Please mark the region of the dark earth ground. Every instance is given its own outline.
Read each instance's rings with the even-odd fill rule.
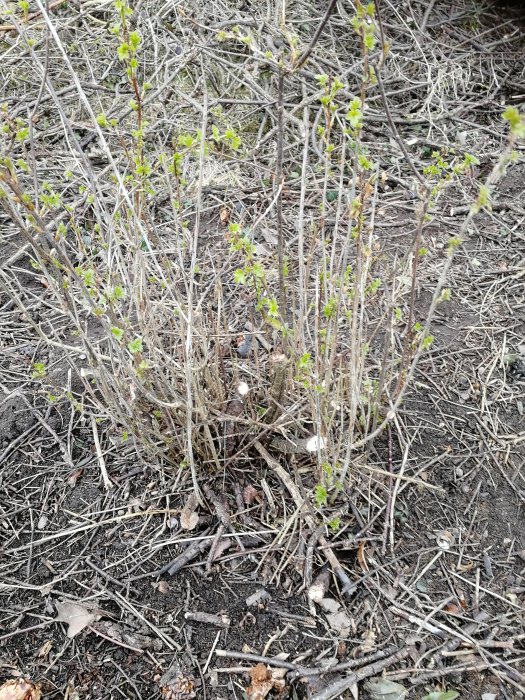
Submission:
[[[482,215],[454,263],[450,284],[454,298],[441,306],[433,330],[437,342],[422,360],[413,390],[401,408],[390,446],[386,434],[366,457],[363,467],[387,470],[389,446],[396,472],[401,466],[417,483],[403,482],[395,504],[395,541],[383,551],[384,519],[380,506],[389,479],[379,472],[354,475],[341,529],[327,538],[356,587],[352,597],[344,596],[334,576],[328,594],[346,613],[343,632],[327,611],[309,602],[302,583],[309,542],[318,543],[271,469],[253,454],[242,458],[223,474],[209,474],[209,486],[227,502],[229,526],[211,558],[209,545],[221,521],[220,506],[201,512],[197,531],[181,532],[177,523],[190,486],[186,473],[171,474],[141,459],[109,433],[102,447],[114,488],[108,492],[101,483],[91,424],[67,406],[48,407],[30,373],[34,359],[46,357],[32,331],[5,295],[0,300],[1,383],[0,422],[0,530],[2,541],[0,592],[0,680],[21,676],[40,683],[45,698],[187,698],[243,698],[249,679],[238,667],[253,668],[256,660],[217,655],[218,650],[249,653],[308,667],[363,658],[363,666],[392,645],[397,650],[414,645],[416,651],[396,667],[387,668],[386,676],[411,688],[409,698],[421,698],[431,690],[456,689],[464,700],[524,698],[525,488],[524,476],[525,332],[525,168],[515,164],[498,186],[495,211]],[[385,220],[395,225],[379,233],[390,242],[403,233],[402,221],[411,207],[400,186],[399,197],[385,209]],[[60,601],[81,602],[87,627],[70,639],[64,622],[55,621]],[[445,214],[427,234],[426,244],[433,253],[443,248],[443,232],[456,230],[457,217]],[[209,544],[176,574],[158,573],[199,537]],[[36,296],[42,293],[23,258],[11,266]],[[308,697],[308,684],[288,678],[285,694],[293,698]],[[309,489],[308,464],[282,456]],[[21,244],[13,236],[1,250],[3,267]],[[445,531],[452,541],[448,549],[436,546],[436,535]],[[430,284],[419,291],[420,309],[428,307]],[[181,680],[178,695],[172,678],[163,677],[170,665]],[[246,599],[264,588],[268,596],[250,605]],[[502,19],[489,11],[487,24],[496,28]],[[320,572],[324,559],[313,554],[314,574]],[[57,363],[56,374],[64,382],[64,366]],[[487,616],[476,625],[467,627],[481,612]],[[217,618],[199,621],[200,612]],[[523,86],[523,71],[513,79]]]

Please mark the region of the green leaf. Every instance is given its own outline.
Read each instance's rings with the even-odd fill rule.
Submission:
[[[40,379],[46,376],[46,368],[44,363],[42,362],[35,362],[33,365],[32,378],[35,379]]]
[[[239,268],[234,271],[234,279],[235,283],[240,284],[246,284],[246,276],[245,271]]]
[[[134,340],[130,341],[127,345],[129,351],[133,354],[139,353],[143,351],[143,343],[141,338],[137,336]]]
[[[121,341],[124,335],[124,330],[118,327],[111,327],[111,332],[114,337],[119,341]]]
[[[361,128],[363,115],[362,110],[362,105],[361,101],[359,97],[354,97],[350,103],[348,111],[346,115],[346,120],[349,121],[351,126],[355,129]]]
[[[453,690],[448,691],[442,691],[432,692],[425,696],[422,700],[455,700],[460,696],[459,692]]]
[[[83,280],[86,287],[93,287],[95,283],[95,273],[94,269],[90,268],[81,273],[81,276]]]
[[[135,31],[134,31],[130,33],[129,38],[129,42],[132,48],[132,49],[136,51],[141,42],[141,37],[139,32]]]
[[[361,154],[358,157],[358,159],[359,163],[364,170],[370,170],[373,168],[373,164],[365,155]]]
[[[103,113],[99,113],[96,118],[97,124],[101,127],[106,129],[109,125],[106,115]]]
[[[490,192],[489,188],[485,185],[481,185],[479,189],[479,193],[478,202],[481,207],[490,207]]]
[[[479,165],[480,163],[479,159],[475,156],[471,154],[467,153],[466,153],[464,157],[464,163],[466,166]]]
[[[113,294],[114,298],[118,300],[122,300],[125,299],[126,295],[125,291],[121,286],[117,285],[118,286],[115,286],[113,290]]]
[[[128,59],[130,54],[130,48],[128,44],[127,43],[123,43],[118,47],[117,52],[118,58],[122,61],[124,61]]]
[[[335,532],[339,529],[341,525],[341,521],[340,517],[335,517],[327,523],[330,528],[333,532]]]
[[[277,300],[274,298],[270,298],[266,300],[267,311],[268,315],[273,318],[277,318],[279,314],[279,309]]]
[[[26,140],[29,136],[29,129],[28,127],[25,127],[18,129],[16,133],[16,140],[20,142],[22,142]]]
[[[264,270],[261,264],[257,262],[253,264],[250,270],[251,274],[256,278],[259,279],[263,279],[265,275]]]
[[[190,148],[195,142],[194,138],[189,133],[185,133],[178,136],[178,145],[184,146],[188,148]]]
[[[434,336],[430,334],[426,336],[425,336],[421,345],[422,350],[427,350],[432,344],[434,340]]]
[[[309,353],[304,353],[298,361],[297,365],[298,369],[305,369],[310,367],[311,361],[311,354]]]
[[[503,119],[509,123],[510,130],[512,134],[520,138],[525,137],[525,116],[520,114],[519,110],[513,106],[508,106],[502,115]]]
[[[318,507],[322,507],[322,506],[326,505],[327,501],[328,494],[325,486],[319,483],[315,488],[315,500]]]
[[[463,242],[461,238],[456,236],[449,239],[448,244],[448,253],[449,255],[453,254],[462,243]]]
[[[363,40],[365,45],[368,50],[373,50],[375,46],[376,41],[374,33],[374,30],[373,26],[365,25]]]

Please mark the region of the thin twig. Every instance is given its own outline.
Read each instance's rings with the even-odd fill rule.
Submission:
[[[92,415],[91,422],[93,434],[93,438],[100,470],[104,486],[108,491],[112,489],[113,485],[109,477],[106,466],[99,439],[98,432],[96,417]]]
[[[311,54],[317,43],[336,5],[337,0],[329,0],[327,8],[324,15],[316,29],[316,30],[308,46],[294,64],[293,69],[297,70],[305,64]]]

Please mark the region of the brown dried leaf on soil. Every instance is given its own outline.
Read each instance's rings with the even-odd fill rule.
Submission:
[[[341,638],[346,638],[349,636],[352,625],[352,621],[348,614],[343,610],[341,608],[341,603],[332,598],[323,598],[317,602],[326,613],[326,619],[331,629]]]
[[[376,633],[372,630],[368,629],[363,636],[363,642],[357,648],[360,655],[366,655],[371,653],[376,650]]]
[[[255,487],[251,485],[247,485],[243,491],[243,498],[245,505],[249,505],[253,504],[256,500],[261,502],[261,494]]]
[[[443,609],[443,612],[450,615],[458,616],[462,615],[463,612],[460,606],[455,603],[451,602],[451,603],[446,604]]]
[[[224,226],[229,223],[230,219],[231,212],[230,211],[227,207],[223,207],[220,211],[220,221],[223,226]]]
[[[197,526],[199,519],[199,515],[195,512],[198,504],[196,496],[192,492],[188,497],[180,515],[180,524],[182,529],[187,530],[193,530]]]
[[[40,648],[37,654],[38,659],[39,658],[46,658],[51,650],[53,645],[53,641],[50,639],[44,642],[44,643]]]
[[[0,688],[0,700],[40,700],[41,696],[41,692],[39,686],[23,678],[19,678],[6,681]]]
[[[66,484],[71,488],[75,487],[78,480],[82,475],[84,470],[82,469],[84,468],[80,468],[76,469],[68,475]]]
[[[251,669],[249,673],[251,680],[251,684],[246,690],[246,696],[248,700],[264,700],[272,690],[278,694],[282,694],[285,688],[285,682],[283,676],[286,672],[286,669],[278,669],[270,670],[264,663],[260,663]]]
[[[70,601],[58,601],[54,604],[57,610],[56,622],[65,622],[68,626],[67,634],[68,638],[73,638],[85,628],[94,622],[99,620],[101,616],[98,611],[87,604],[82,604]]]

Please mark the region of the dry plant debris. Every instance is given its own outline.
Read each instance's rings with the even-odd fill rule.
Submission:
[[[40,700],[42,696],[38,686],[30,681],[21,678],[6,681],[0,688],[0,700]]]
[[[100,615],[96,609],[91,605],[77,603],[67,600],[54,602],[57,611],[57,615],[54,621],[63,622],[68,625],[67,636],[71,639],[88,627],[93,623],[100,619]]]
[[[525,100],[523,17],[476,0],[428,2],[258,1],[106,2],[0,2],[0,118],[0,597],[0,682],[28,698],[208,698],[251,697],[302,697],[314,700],[378,693],[436,700],[524,697],[525,489],[525,321],[523,112]]]
[[[272,670],[261,663],[251,669],[249,673],[251,680],[251,684],[246,689],[246,697],[250,700],[263,700],[268,697],[270,693],[273,693],[273,697],[280,697],[285,687],[285,682],[283,679],[283,669]]]

